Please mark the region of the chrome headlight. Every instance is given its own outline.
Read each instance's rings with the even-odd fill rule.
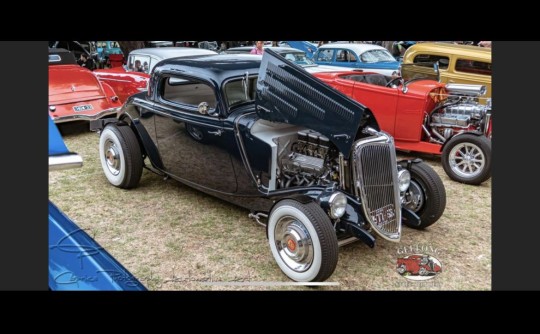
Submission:
[[[409,171],[405,169],[401,169],[403,170],[398,171],[398,186],[400,191],[402,192],[406,191],[409,187],[411,179],[411,176]]]
[[[343,216],[346,210],[347,200],[346,196],[343,193],[339,192],[335,192],[330,196],[329,201],[329,208],[330,206],[329,214],[331,218],[335,219],[339,218]]]

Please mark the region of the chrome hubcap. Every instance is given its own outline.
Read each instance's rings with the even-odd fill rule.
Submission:
[[[470,178],[475,176],[483,170],[485,163],[485,157],[482,151],[478,146],[471,143],[462,143],[455,146],[451,151],[449,155],[449,163],[452,170],[461,177]]]
[[[405,194],[405,198],[403,202],[406,203],[406,207],[414,212],[418,212],[422,208],[424,204],[424,199],[423,192],[419,184],[415,181],[411,180],[409,188]]]
[[[293,270],[299,272],[303,272],[309,269],[313,261],[313,253],[314,253],[312,241],[308,231],[301,222],[290,216],[287,216],[280,219],[276,224],[274,236],[274,241],[280,256],[287,266]]]
[[[118,175],[120,172],[121,165],[120,156],[118,150],[116,146],[113,142],[108,140],[105,144],[105,158],[107,165],[108,170],[114,175]]]

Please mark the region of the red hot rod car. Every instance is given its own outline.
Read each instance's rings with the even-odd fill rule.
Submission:
[[[407,273],[413,276],[432,276],[438,273],[443,272],[441,266],[433,260],[433,258],[427,255],[421,255],[415,254],[403,258],[399,258],[397,262],[397,270],[400,275],[404,275]]]
[[[106,83],[101,83],[91,71],[77,64],[75,57],[71,52],[65,49],[57,49],[53,48],[49,50],[49,79],[48,83],[49,95],[49,114],[55,123],[59,123],[80,120],[94,120],[109,115],[116,115],[122,105],[114,90]]]
[[[433,75],[424,75],[407,78],[407,65],[402,65],[402,77],[391,78],[377,73],[344,71],[328,73],[314,73],[314,75],[326,83],[369,108],[381,129],[392,135],[395,140],[396,149],[442,155],[442,164],[445,171],[451,179],[463,183],[477,185],[490,178],[491,152],[491,104],[489,99],[487,105],[478,103],[485,93],[485,86],[478,85],[446,84],[438,82],[438,69],[435,65]]]

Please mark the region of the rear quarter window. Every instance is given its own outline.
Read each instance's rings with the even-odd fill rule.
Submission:
[[[491,76],[492,72],[491,67],[491,63],[484,62],[480,61],[476,61],[464,59],[458,59],[455,66],[455,70],[460,72],[487,75]]]
[[[439,63],[439,68],[442,69],[447,69],[449,64],[449,57],[440,55],[424,54],[419,54],[414,58],[413,63],[434,62],[438,61]],[[420,65],[419,63],[419,66],[428,66],[424,64]]]
[[[181,78],[172,77],[168,79],[165,79],[162,96],[163,99],[172,103],[185,105],[197,108],[200,103],[205,102],[208,104],[209,108],[216,108],[216,99],[213,88],[206,84],[200,82],[188,80]]]

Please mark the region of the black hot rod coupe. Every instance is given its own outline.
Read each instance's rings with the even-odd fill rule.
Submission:
[[[390,241],[400,241],[402,223],[419,230],[431,225],[441,217],[446,205],[446,193],[441,179],[432,168],[420,160],[397,161],[392,137],[380,131],[369,109],[323,83],[300,67],[269,49],[261,56],[236,54],[167,59],[156,65],[151,75],[148,91],[135,94],[128,99],[116,119],[102,119],[91,122],[91,129],[100,133],[99,150],[101,164],[108,181],[116,187],[129,188],[137,186],[143,167],[161,175],[173,178],[199,190],[251,210],[250,216],[266,227],[271,252],[282,272],[294,281],[323,281],[330,277],[336,268],[339,247],[359,239],[371,247],[375,245],[374,233]]]

